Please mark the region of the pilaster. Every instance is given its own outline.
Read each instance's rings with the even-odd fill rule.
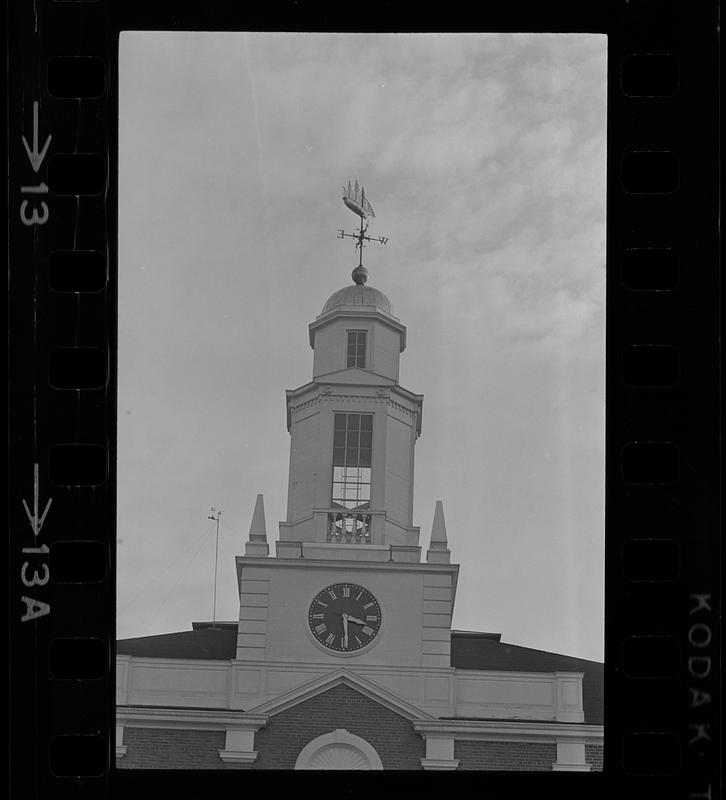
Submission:
[[[266,718],[260,717],[252,717],[248,719],[243,718],[235,727],[226,729],[225,750],[219,750],[220,759],[224,762],[230,764],[252,764],[257,758],[257,753],[254,749],[254,741],[256,732],[266,724]]]
[[[441,572],[424,574],[423,602],[422,665],[429,667],[446,667],[450,665],[450,634],[452,615],[453,597],[452,576]]]
[[[269,600],[269,582],[270,572],[269,568],[243,566],[240,573],[240,609],[238,631],[236,660],[259,660],[264,659],[265,654]]]
[[[563,740],[557,739],[557,760],[553,765],[553,771],[586,772],[590,772],[590,765],[586,762],[585,751],[585,740],[569,739]]]
[[[459,760],[454,758],[454,737],[440,736],[428,737],[425,738],[426,744],[426,757],[420,760],[424,770],[456,770],[459,764]]]
[[[556,702],[556,720],[563,722],[584,722],[584,717],[582,690],[582,679],[585,673],[555,672]]]
[[[117,759],[123,758],[127,751],[127,746],[123,744],[124,725],[115,725],[115,755]]]

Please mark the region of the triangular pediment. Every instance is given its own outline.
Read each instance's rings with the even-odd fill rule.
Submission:
[[[257,706],[246,709],[247,711],[271,716],[286,710],[338,686],[345,685],[372,700],[409,720],[434,720],[434,717],[418,708],[377,684],[345,668],[340,668],[303,684]]]
[[[395,385],[395,380],[384,376],[369,370],[365,370],[357,367],[351,367],[316,376],[315,383],[340,383],[358,385],[370,385],[374,386],[389,385]]]

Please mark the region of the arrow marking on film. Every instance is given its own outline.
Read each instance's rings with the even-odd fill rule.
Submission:
[[[44,510],[40,518],[38,518],[39,498],[39,466],[37,462],[34,465],[34,512],[32,515],[25,500],[22,501],[24,507],[35,536],[38,537],[52,502],[52,498],[48,499]]]
[[[38,101],[33,101],[33,149],[31,150],[24,135],[22,136],[22,140],[32,167],[34,172],[38,172],[47,152],[52,137],[49,133],[42,150],[38,151]]]

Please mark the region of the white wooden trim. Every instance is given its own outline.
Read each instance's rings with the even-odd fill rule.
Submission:
[[[424,770],[450,771],[458,769],[460,761],[457,759],[448,760],[421,758],[421,764]]]
[[[127,746],[123,744],[123,735],[124,725],[115,725],[115,754],[117,759],[121,758],[126,754],[127,750]]]
[[[181,709],[130,706],[117,708],[116,715],[117,727],[138,727],[164,729],[210,730],[258,730],[267,724],[269,716],[258,714],[246,714],[239,711],[210,709]]]
[[[421,759],[421,764],[424,770],[454,770],[458,768],[459,760],[454,758],[454,738],[446,736],[431,736],[426,738],[426,756]]]
[[[542,743],[572,743],[603,744],[603,726],[572,723],[532,722],[473,720],[437,720],[431,721],[413,720],[414,730],[426,739],[450,737],[457,741],[500,741]]]
[[[386,707],[410,720],[434,720],[434,717],[391,693],[383,687],[345,668],[341,668],[314,679],[262,704],[251,709],[255,714],[274,715],[334,687],[345,684],[382,706]]]
[[[569,739],[558,739],[557,744],[557,759],[553,766],[553,771],[590,771],[590,765],[586,762],[585,747],[586,740],[583,738],[579,739],[571,738]]]

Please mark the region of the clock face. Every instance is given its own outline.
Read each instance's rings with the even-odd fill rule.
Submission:
[[[380,630],[382,619],[381,608],[375,597],[366,589],[358,585],[350,583],[336,583],[322,590],[311,603],[308,614],[308,624],[313,635],[320,644],[333,651],[346,653],[360,650],[372,642]]]

